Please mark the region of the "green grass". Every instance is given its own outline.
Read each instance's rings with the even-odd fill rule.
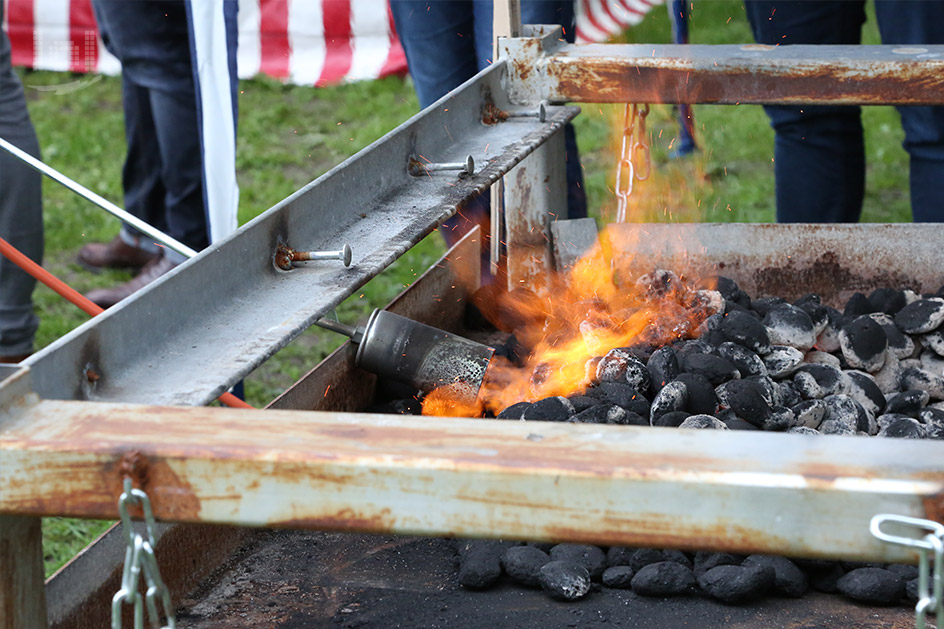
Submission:
[[[237,165],[241,194],[239,218],[243,224],[419,111],[410,82],[394,79],[317,89],[289,86],[262,78],[241,85]],[[677,131],[671,106],[654,106],[648,120],[652,143],[653,174],[647,182],[637,185],[632,198],[633,220],[714,221],[773,221],[773,133],[760,106],[695,106],[695,116],[700,152],[683,160],[668,158]],[[74,81],[76,77],[35,71],[23,76],[45,161],[122,206],[120,177],[124,148],[120,80],[106,77],[68,94],[32,89]],[[86,242],[109,240],[117,230],[118,221],[47,179],[45,185],[46,267],[82,292],[129,278],[124,272],[89,274],[74,264],[76,252]],[[868,178],[863,219],[869,221],[910,221],[907,191],[907,158],[901,147],[902,133],[896,112],[890,107],[865,108]],[[586,104],[576,123],[591,213],[606,220],[614,211],[613,179],[623,106]],[[342,342],[339,336],[313,328],[302,335],[246,379],[247,398],[262,407]],[[341,320],[352,323],[387,302],[443,252],[443,244],[432,235],[337,309]],[[752,41],[740,1],[706,0],[693,4],[691,43],[722,44]],[[46,572],[52,572],[109,524],[50,517],[45,520]],[[86,320],[85,315],[42,286],[36,291],[36,305],[42,320],[36,346],[43,347]],[[624,35],[625,41],[659,43],[671,40],[666,10],[657,6],[641,25]],[[879,43],[873,19],[865,28],[865,43]]]

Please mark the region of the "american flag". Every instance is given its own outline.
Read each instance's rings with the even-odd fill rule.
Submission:
[[[386,0],[239,0],[238,76],[247,79],[261,73],[296,84],[317,86],[376,78],[406,72],[406,59],[397,39]],[[116,74],[121,70],[118,61],[104,49],[98,36],[90,0],[0,0],[6,3],[5,20],[12,47],[13,65],[48,70]],[[577,18],[576,36],[578,43],[600,42],[641,21],[646,12],[663,0],[576,0]]]

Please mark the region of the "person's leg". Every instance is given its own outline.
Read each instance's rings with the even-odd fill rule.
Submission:
[[[940,182],[944,180],[944,107],[897,107],[906,136],[903,145],[910,157],[910,187],[913,219],[917,222],[944,222],[944,199],[940,192]],[[940,29],[944,22],[944,2],[933,0],[899,2],[888,0],[875,0],[876,14],[883,43],[893,45],[944,44],[944,33]]]
[[[0,151],[0,236],[34,261],[41,262],[43,251],[43,239],[41,175],[5,151]],[[38,327],[39,321],[33,310],[32,295],[36,280],[3,257],[0,261],[0,359],[17,360],[32,352],[35,333]],[[38,141],[27,111],[22,85],[12,69],[10,59],[10,45],[6,33],[0,34],[0,136],[35,157],[40,155]],[[3,18],[3,8],[0,2],[0,24]]]
[[[776,133],[774,149],[777,214],[778,222],[856,222],[860,215],[865,183],[864,146],[859,107],[844,106],[779,106],[764,106]],[[852,0],[813,1],[809,0],[746,0],[745,7],[756,42],[772,45],[807,44],[859,44],[861,36],[861,26],[865,19],[863,2]]]

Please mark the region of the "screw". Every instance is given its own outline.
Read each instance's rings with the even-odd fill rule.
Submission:
[[[424,163],[411,158],[410,163],[410,173],[415,176],[421,176],[429,172],[444,171],[460,171],[470,175],[474,174],[474,159],[470,154],[464,162],[444,163]]]
[[[335,251],[298,251],[290,248],[284,245],[279,245],[276,254],[275,261],[277,266],[285,271],[293,269],[293,262],[308,261],[335,260],[340,260],[345,267],[349,267],[352,261],[352,250],[350,246],[345,244],[341,250]]]
[[[546,106],[546,102],[542,101],[537,111],[512,111],[507,113],[507,117],[512,118],[530,118],[537,117],[540,122],[545,122],[547,117]]]

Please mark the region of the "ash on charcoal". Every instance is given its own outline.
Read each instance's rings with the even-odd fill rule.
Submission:
[[[729,341],[725,341],[718,346],[718,352],[721,357],[733,364],[738,371],[741,377],[745,377],[754,375],[759,376],[767,376],[767,371],[763,361],[757,354],[741,345]]]
[[[628,384],[613,382],[605,382],[590,388],[584,393],[588,396],[596,398],[605,403],[620,406],[629,411],[645,416],[649,416],[649,402],[642,394]]]
[[[550,560],[555,561],[561,561],[573,563],[580,565],[587,569],[591,579],[598,579],[606,568],[607,564],[606,554],[597,546],[565,543],[554,546],[550,552]]]
[[[695,312],[710,316],[720,313],[724,310],[725,299],[719,291],[700,289],[693,292],[688,303],[688,307]]]
[[[855,292],[846,303],[843,315],[846,319],[853,319],[876,311],[869,300],[867,296],[859,292]]]
[[[777,405],[782,406],[791,407],[800,403],[803,399],[793,382],[789,380],[784,380],[777,383],[778,392],[777,397],[779,401]]]
[[[684,384],[688,393],[688,399],[685,408],[690,414],[713,414],[716,409],[716,400],[714,388],[708,380],[699,374],[687,373],[682,373],[677,377],[676,381]]]
[[[840,394],[829,396],[823,399],[827,406],[826,417],[818,429],[825,434],[854,434],[858,432],[864,432],[870,434],[875,434],[877,427],[874,420],[859,403],[849,396]],[[832,423],[841,424],[850,430],[839,430],[832,432]]]
[[[844,387],[843,372],[837,368],[822,364],[806,364],[799,367],[794,375],[793,381],[801,395],[806,399],[817,399],[842,392]],[[812,377],[814,381],[811,383],[807,376]],[[823,395],[813,395],[819,392]]]
[[[727,381],[740,378],[740,373],[733,363],[719,356],[701,353],[693,353],[684,357],[681,363],[682,372],[698,374],[706,378],[712,385],[716,386]]]
[[[627,384],[638,391],[645,391],[649,390],[650,376],[645,365],[623,348],[617,348],[609,351],[598,363],[595,374],[597,382],[619,382]]]
[[[673,271],[660,269],[644,275],[637,279],[636,286],[651,296],[664,296],[673,291],[684,288],[680,279]]]
[[[869,316],[860,316],[841,328],[839,338],[842,355],[848,365],[855,369],[860,369],[870,372],[878,371],[884,364],[888,342],[884,328]]]
[[[808,372],[804,371],[798,371],[794,376],[794,384],[804,400],[819,399],[825,397],[826,393],[819,384],[814,376]]]
[[[674,343],[673,347],[680,365],[682,365],[687,357],[693,354],[717,354],[716,347],[702,339],[692,339]]]
[[[853,570],[842,577],[837,581],[838,590],[843,594],[855,600],[882,605],[888,605],[897,602],[904,594],[904,581],[898,574],[881,568],[867,567]]]
[[[889,315],[882,313],[872,313],[869,317],[882,327],[887,339],[887,347],[888,351],[900,359],[911,357],[915,349],[915,343],[910,337],[902,332],[895,324],[893,318]]]
[[[691,414],[685,411],[672,411],[661,415],[650,420],[650,425],[656,427],[665,427],[676,428],[680,426]]]
[[[591,584],[590,576],[586,568],[581,565],[565,561],[551,561],[543,566],[540,571],[540,584],[545,593],[556,599],[566,601],[578,600],[589,593]]]
[[[760,599],[773,588],[776,578],[774,569],[767,566],[752,566],[722,565],[711,569],[698,578],[698,585],[711,596],[725,603],[734,604],[742,603]]]
[[[693,415],[685,419],[678,427],[682,429],[714,429],[727,430],[728,428],[726,424],[715,417],[710,415],[700,414],[702,415]]]
[[[637,594],[645,596],[676,596],[691,592],[695,585],[695,578],[691,570],[685,566],[670,560],[657,563],[649,564],[638,571],[632,579],[631,586],[633,591]]]
[[[770,352],[771,348],[771,342],[766,328],[761,321],[746,312],[736,311],[728,313],[725,317],[720,330],[730,341],[741,345],[762,356]]]
[[[718,398],[736,413],[737,417],[761,428],[771,413],[771,408],[765,397],[763,387],[757,382],[750,380],[733,380],[718,388]]]
[[[666,346],[654,352],[646,364],[650,374],[651,388],[651,392],[655,395],[669,382],[675,379],[681,372],[675,350],[670,346]]]
[[[525,420],[548,421],[566,421],[575,414],[575,409],[568,399],[560,396],[554,396],[537,401],[524,410],[521,418]]]
[[[897,413],[913,417],[917,417],[918,413],[930,402],[930,396],[926,391],[913,389],[895,394],[888,398],[885,410],[886,413]]]
[[[809,571],[809,582],[811,587],[819,592],[828,593],[834,593],[838,592],[838,581],[847,573],[838,562],[830,562],[830,564],[822,568]]]
[[[772,407],[770,415],[764,420],[762,428],[766,431],[774,431],[778,432],[788,430],[795,422],[795,416],[793,412],[790,408],[779,406]]]
[[[869,294],[868,299],[874,311],[884,313],[889,315],[893,315],[900,311],[907,303],[904,291],[898,289],[888,288],[877,288]]]
[[[720,331],[720,329],[724,319],[724,315],[719,312],[708,317],[700,324],[696,330],[699,338],[701,338],[703,334],[709,331]]]
[[[484,540],[477,540],[462,545],[459,550],[460,560],[458,578],[461,585],[468,588],[477,589],[485,589],[494,584],[502,574],[501,559],[508,545],[500,542],[491,542]]]
[[[607,568],[602,575],[602,582],[604,586],[617,589],[629,589],[635,572],[629,567],[622,565]]]
[[[650,408],[650,418],[652,425],[656,425],[656,422],[659,418],[668,413],[682,411],[688,405],[688,388],[683,382],[675,380],[668,383],[664,386],[654,398]]]
[[[902,368],[899,378],[899,384],[902,389],[919,389],[927,392],[932,399],[939,400],[944,399],[944,377],[933,374],[923,369],[915,367]]]
[[[574,423],[592,423],[596,424],[617,423],[626,417],[627,411],[621,407],[607,404],[598,404],[576,414],[567,421]]]
[[[884,410],[886,405],[885,397],[872,376],[863,372],[849,370],[844,373],[846,394],[862,405],[865,410],[875,415],[881,414]]]
[[[894,322],[902,331],[908,334],[918,334],[930,332],[939,327],[944,318],[944,298],[932,298],[930,299],[919,299],[907,305],[894,315]]]
[[[499,419],[508,419],[519,420],[523,419],[524,411],[532,405],[528,402],[519,402],[508,407],[499,413],[497,417]]]
[[[929,349],[938,356],[944,356],[944,334],[939,330],[925,334],[919,337],[922,346]]]
[[[926,433],[923,425],[915,419],[904,415],[896,414],[885,414],[878,418],[878,424],[880,428],[877,436],[881,437],[915,439],[921,439],[925,437]]]
[[[533,546],[517,546],[507,549],[501,558],[501,564],[506,574],[515,582],[528,587],[540,588],[540,569],[552,560],[547,553]]]
[[[699,578],[708,571],[718,566],[727,565],[737,566],[744,560],[745,556],[737,556],[729,553],[717,552],[706,552],[700,551],[695,554],[693,563],[694,577]]]
[[[773,345],[768,353],[763,357],[768,373],[771,377],[783,377],[791,374],[799,367],[802,362],[804,354],[799,350],[795,348],[781,345]]]
[[[920,353],[919,359],[921,363],[921,368],[925,369],[925,370],[937,375],[944,375],[944,358],[937,355],[934,351],[927,350]]]
[[[944,439],[944,410],[933,408],[925,408],[919,414],[919,419],[923,424],[925,429],[926,437],[930,439],[940,440]]]
[[[771,309],[781,304],[787,303],[786,300],[780,297],[762,297],[757,299],[753,299],[751,302],[751,308],[762,317],[765,317]]]
[[[918,578],[919,574],[918,566],[906,564],[889,564],[885,569],[896,574],[905,581],[909,581]]]
[[[807,364],[822,364],[839,369],[841,364],[839,359],[833,355],[819,350],[813,350],[804,355],[804,362]]]
[[[811,429],[818,429],[826,414],[826,403],[819,399],[805,401],[793,407],[794,417],[793,427],[803,427]]]
[[[630,566],[632,557],[638,549],[630,547],[613,546],[608,548],[606,555],[608,566]]]
[[[762,323],[766,326],[771,345],[784,345],[796,348],[805,352],[812,348],[816,338],[813,322],[809,315],[802,309],[787,303],[782,303],[771,308],[766,314]],[[824,311],[823,316],[825,322],[826,316]]]
[[[804,426],[794,426],[787,429],[786,432],[792,434],[796,434],[809,435],[813,436],[822,434],[818,430]]]
[[[840,349],[839,340],[839,333],[845,321],[843,314],[833,308],[827,307],[827,325],[817,337],[814,348],[824,352],[834,352]]]
[[[807,590],[809,585],[807,576],[794,562],[787,558],[779,556],[761,555],[751,555],[746,558],[742,566],[766,566],[772,568],[775,574],[774,592],[785,596],[797,598],[802,596]]]
[[[884,395],[895,392],[899,390],[899,382],[902,370],[900,360],[892,354],[886,356],[885,364],[879,371],[873,374],[876,384]]]
[[[574,408],[575,413],[579,413],[591,407],[600,403],[598,399],[583,395],[574,395],[567,398]]]

